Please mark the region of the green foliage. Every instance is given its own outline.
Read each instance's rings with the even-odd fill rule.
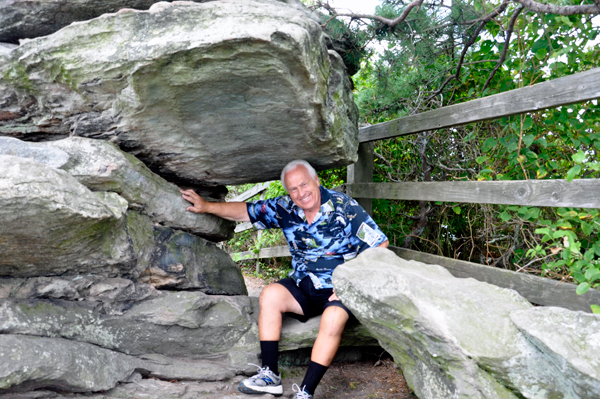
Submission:
[[[600,64],[600,48],[594,41],[600,37],[600,28],[586,15],[561,16],[538,14],[522,10],[511,27],[508,23],[520,5],[513,3],[502,13],[489,22],[477,37],[473,37],[477,24],[467,22],[477,19],[499,5],[499,1],[462,0],[453,2],[449,8],[426,2],[416,11],[411,12],[405,22],[390,28],[373,21],[367,31],[377,40],[384,40],[382,52],[363,61],[361,70],[354,76],[355,100],[359,107],[361,123],[373,124],[526,86],[595,68]],[[375,181],[514,180],[599,178],[600,108],[597,100],[532,113],[376,142]],[[579,293],[600,285],[600,216],[595,210],[565,209],[477,204],[427,203],[428,223],[422,232],[417,229],[421,207],[417,201],[374,200],[374,217],[390,238],[392,245],[402,245],[408,237],[418,237],[410,244],[414,249],[575,282]],[[390,19],[404,12],[405,5],[396,1],[384,0],[376,13]],[[475,39],[466,51],[459,69],[459,61],[469,39]],[[571,0],[565,0],[560,5],[579,4]],[[499,63],[506,46],[506,58]],[[507,41],[509,29],[513,33]]]

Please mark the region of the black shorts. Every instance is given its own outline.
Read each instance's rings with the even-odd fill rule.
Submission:
[[[283,285],[299,303],[303,311],[304,315],[292,313],[287,314],[303,322],[322,314],[327,307],[336,306],[342,308],[348,313],[351,321],[354,317],[349,309],[339,300],[329,301],[329,297],[333,294],[333,288],[316,289],[310,277],[306,276],[300,283],[299,288],[293,278],[287,278],[277,281],[277,283]]]

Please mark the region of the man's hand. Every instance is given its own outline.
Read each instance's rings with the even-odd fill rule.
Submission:
[[[205,200],[192,189],[186,190],[179,190],[185,200],[189,202],[193,205],[186,208],[186,210],[191,212],[198,213],[208,213],[208,201]]]
[[[190,189],[186,190],[180,190],[183,198],[193,205],[188,207],[185,210],[196,213],[209,213],[228,220],[246,222],[250,221],[247,209],[246,203],[242,202],[211,202],[205,200],[193,190]]]
[[[328,298],[328,301],[331,301],[340,300],[335,292],[335,290],[333,290],[333,294]]]

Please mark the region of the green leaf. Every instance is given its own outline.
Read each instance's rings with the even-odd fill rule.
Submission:
[[[481,165],[483,163],[487,160],[487,157],[485,156],[480,156],[476,158],[476,162]]]
[[[544,234],[548,235],[550,234],[549,229],[550,228],[539,228],[534,230],[535,234]]]
[[[524,217],[525,219],[530,220],[534,220],[538,218],[540,213],[540,209],[538,208],[529,208]]]
[[[566,177],[567,181],[571,181],[580,173],[582,168],[581,165],[578,164],[571,168],[567,173]]]
[[[581,151],[579,151],[571,157],[574,162],[578,164],[583,163],[586,157],[586,156],[584,152],[580,150]]]
[[[532,134],[528,134],[522,138],[524,144],[528,147],[532,144],[535,138],[536,137]],[[526,121],[530,120],[532,119],[528,119]],[[531,126],[532,122],[530,125]]]
[[[487,138],[484,142],[482,146],[482,150],[485,154],[486,153],[497,146],[498,142],[496,138]]]
[[[592,313],[596,314],[600,314],[600,306],[592,304],[591,306],[590,304],[590,306]]]
[[[501,215],[499,215],[502,220],[502,221],[506,222],[512,218],[512,216],[506,211],[503,212],[499,214]]]
[[[590,288],[590,284],[586,282],[582,282],[584,283],[579,284],[576,290],[577,295],[581,295],[587,292]]]
[[[581,228],[583,232],[586,236],[588,236],[592,233],[593,229],[593,226],[589,224],[584,221],[582,221],[581,224]]]
[[[453,206],[453,211],[458,215],[462,214],[461,213],[461,208],[459,206],[455,206],[454,208]]]

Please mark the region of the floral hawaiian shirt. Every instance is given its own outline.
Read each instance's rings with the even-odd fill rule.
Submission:
[[[290,247],[293,269],[290,275],[298,285],[304,277],[310,276],[316,289],[332,288],[332,271],[340,264],[355,257],[367,248],[378,246],[388,239],[373,220],[357,202],[347,195],[320,186],[321,200],[321,208],[312,223],[308,224],[303,210],[294,203],[288,195],[262,201],[248,202],[247,207],[251,222],[258,229],[281,228]]]

